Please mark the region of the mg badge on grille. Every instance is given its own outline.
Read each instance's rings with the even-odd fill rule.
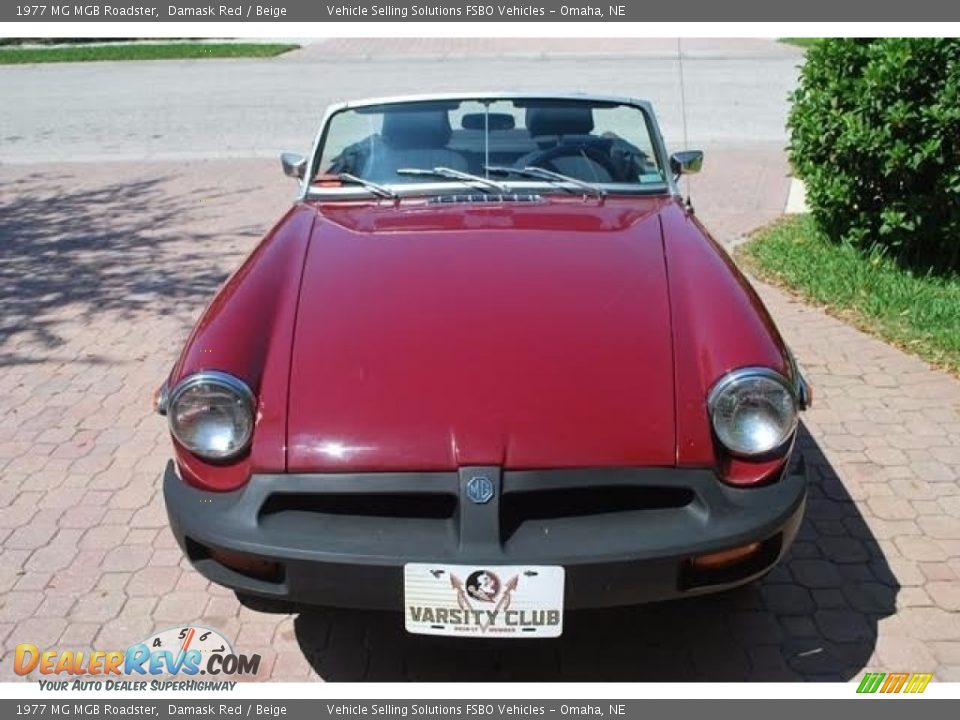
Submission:
[[[487,476],[482,475],[478,475],[470,478],[467,483],[466,488],[467,497],[473,502],[477,504],[484,504],[490,501],[493,497],[495,493],[494,484]]]

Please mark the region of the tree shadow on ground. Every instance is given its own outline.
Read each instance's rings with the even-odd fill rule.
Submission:
[[[563,637],[555,640],[458,640],[406,634],[400,613],[361,612],[338,609],[303,608],[295,621],[295,633],[303,654],[319,676],[328,681],[559,681],[844,681],[855,677],[870,661],[876,643],[879,620],[893,614],[899,585],[851,497],[809,433],[801,426],[793,470],[807,472],[810,482],[806,516],[796,541],[781,564],[760,582],[723,594],[621,609],[567,613]],[[269,610],[269,602],[257,607]]]
[[[223,238],[256,237],[260,230],[248,227],[223,227],[200,230],[193,221],[200,207],[221,201],[224,192],[216,187],[185,187],[172,175],[109,177],[101,183],[70,172],[37,172],[5,182],[0,207],[0,366],[39,362],[82,332],[85,324],[107,313],[118,322],[136,322],[143,313],[192,317],[224,280],[228,270],[240,257],[223,259]],[[98,362],[97,351],[69,358],[73,362]]]

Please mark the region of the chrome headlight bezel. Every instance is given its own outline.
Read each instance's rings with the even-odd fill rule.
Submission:
[[[230,461],[242,455],[249,447],[252,438],[255,422],[255,396],[247,384],[234,376],[224,372],[212,370],[204,370],[185,377],[170,391],[165,403],[169,429],[176,441],[190,452],[200,458],[214,463]],[[178,412],[178,404],[187,392],[204,385],[227,391],[238,401],[239,408],[246,413],[246,431],[226,450],[200,447],[192,443],[179,432],[177,424]]]
[[[778,372],[766,367],[746,367],[731,371],[720,378],[713,386],[708,394],[707,405],[710,423],[715,437],[722,447],[733,456],[744,458],[760,458],[774,454],[786,446],[794,436],[799,422],[800,403],[794,385]],[[784,399],[790,401],[790,420],[774,442],[768,443],[757,449],[751,449],[735,445],[722,427],[718,427],[717,409],[719,404],[729,392],[736,391],[737,386],[755,379],[772,382],[784,393]]]

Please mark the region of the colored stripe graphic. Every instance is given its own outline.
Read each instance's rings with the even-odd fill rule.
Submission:
[[[904,685],[909,677],[908,673],[890,673],[880,690],[881,693],[898,693]]]
[[[911,693],[923,693],[926,687],[932,678],[932,673],[916,673],[912,675],[911,679],[904,692]]]
[[[866,673],[862,679],[857,689],[856,693],[870,694],[879,692],[887,694],[906,693],[916,694],[923,693],[932,678],[932,673]]]
[[[885,673],[867,673],[862,680],[860,685],[857,690],[858,693],[872,693],[876,692],[885,676]]]

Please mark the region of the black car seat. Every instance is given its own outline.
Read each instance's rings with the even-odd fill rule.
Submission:
[[[372,145],[362,174],[364,178],[377,182],[396,182],[405,179],[395,173],[401,168],[417,168],[428,169],[439,166],[466,171],[468,166],[466,159],[459,153],[447,147],[452,134],[448,113],[442,110],[402,111],[385,113],[379,142]]]
[[[526,126],[531,135],[541,147],[554,144],[562,141],[564,137],[572,139],[585,136],[589,137],[594,128],[594,122],[592,110],[589,106],[560,106],[548,107],[532,107],[527,109],[525,115]]]

